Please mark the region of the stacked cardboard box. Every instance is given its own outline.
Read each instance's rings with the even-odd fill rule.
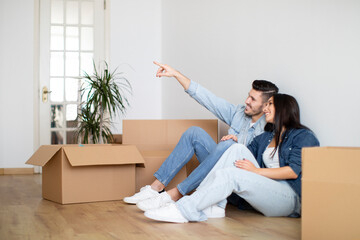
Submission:
[[[145,168],[141,167],[136,167],[136,191],[147,184],[151,184],[155,179],[153,175],[163,162],[170,154],[180,139],[181,135],[189,128],[193,126],[197,126],[203,128],[217,143],[218,135],[218,120],[123,120],[123,144],[129,144],[136,145],[140,151],[145,161]],[[168,189],[174,187],[179,183],[185,179],[198,164],[195,155],[190,162],[181,170],[168,186]]]
[[[351,240],[360,239],[360,226],[358,217],[360,216],[360,148],[330,147],[318,147],[314,148],[304,148],[302,153],[303,163],[302,194],[302,240],[323,240],[340,240]]]

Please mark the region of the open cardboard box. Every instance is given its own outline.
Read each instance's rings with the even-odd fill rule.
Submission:
[[[201,120],[123,120],[123,133],[122,140],[124,144],[132,144],[137,146],[141,153],[145,161],[145,168],[137,166],[136,171],[136,191],[139,191],[141,187],[151,183],[156,179],[153,175],[173,150],[184,132],[189,128],[193,126],[197,126],[203,128],[217,143],[218,137],[218,120],[214,119],[213,120],[205,119]],[[174,187],[185,179],[198,164],[195,155],[189,162],[189,163],[181,169],[172,181],[168,184],[167,189]]]
[[[304,148],[302,154],[303,167],[302,184],[302,240],[311,240],[315,239],[320,240],[324,239],[329,240],[351,240],[360,239],[360,226],[359,222],[360,210],[360,148],[342,147],[317,147],[313,148]]]
[[[128,145],[53,145],[41,146],[26,163],[33,165],[42,166],[42,198],[63,204],[115,200],[119,200],[126,196],[134,195],[135,191],[135,165],[144,165],[144,160],[136,146]]]

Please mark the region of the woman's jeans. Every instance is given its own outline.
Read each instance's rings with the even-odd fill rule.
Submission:
[[[195,154],[200,164],[184,181],[177,185],[179,192],[184,195],[198,187],[199,185],[211,170],[222,155],[231,145],[235,143],[233,140],[222,141],[218,144],[202,129],[198,127],[190,127],[183,135],[173,151],[154,175],[161,183],[167,186],[169,183],[175,176],[192,157]]]
[[[234,161],[244,158],[250,160],[256,167],[260,167],[251,152],[243,144],[233,144],[222,156],[215,166],[193,194],[190,196],[185,196],[176,202],[176,206],[189,221],[203,221],[207,219],[206,215],[201,211],[204,209],[215,204],[224,209],[227,203],[226,198],[233,192],[247,201],[254,208],[266,216],[300,216],[300,200],[298,196],[295,192],[285,180],[274,180],[234,166]]]

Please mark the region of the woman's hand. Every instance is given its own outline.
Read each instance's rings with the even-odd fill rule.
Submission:
[[[242,169],[252,172],[257,173],[258,169],[252,162],[246,159],[242,159],[244,160],[236,160],[234,164],[237,167],[241,169]]]
[[[237,137],[234,135],[230,134],[230,135],[223,136],[221,139],[221,141],[225,141],[231,139],[236,142],[238,141]]]

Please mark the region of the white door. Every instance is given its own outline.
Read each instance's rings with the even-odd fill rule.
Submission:
[[[40,145],[49,144],[68,144],[77,143],[74,138],[74,132],[76,128],[77,109],[81,99],[80,98],[79,90],[81,85],[81,77],[84,71],[92,75],[93,70],[93,58],[96,64],[104,60],[105,54],[105,20],[104,0],[40,0],[40,73],[39,71],[41,97],[39,110],[40,112]]]

